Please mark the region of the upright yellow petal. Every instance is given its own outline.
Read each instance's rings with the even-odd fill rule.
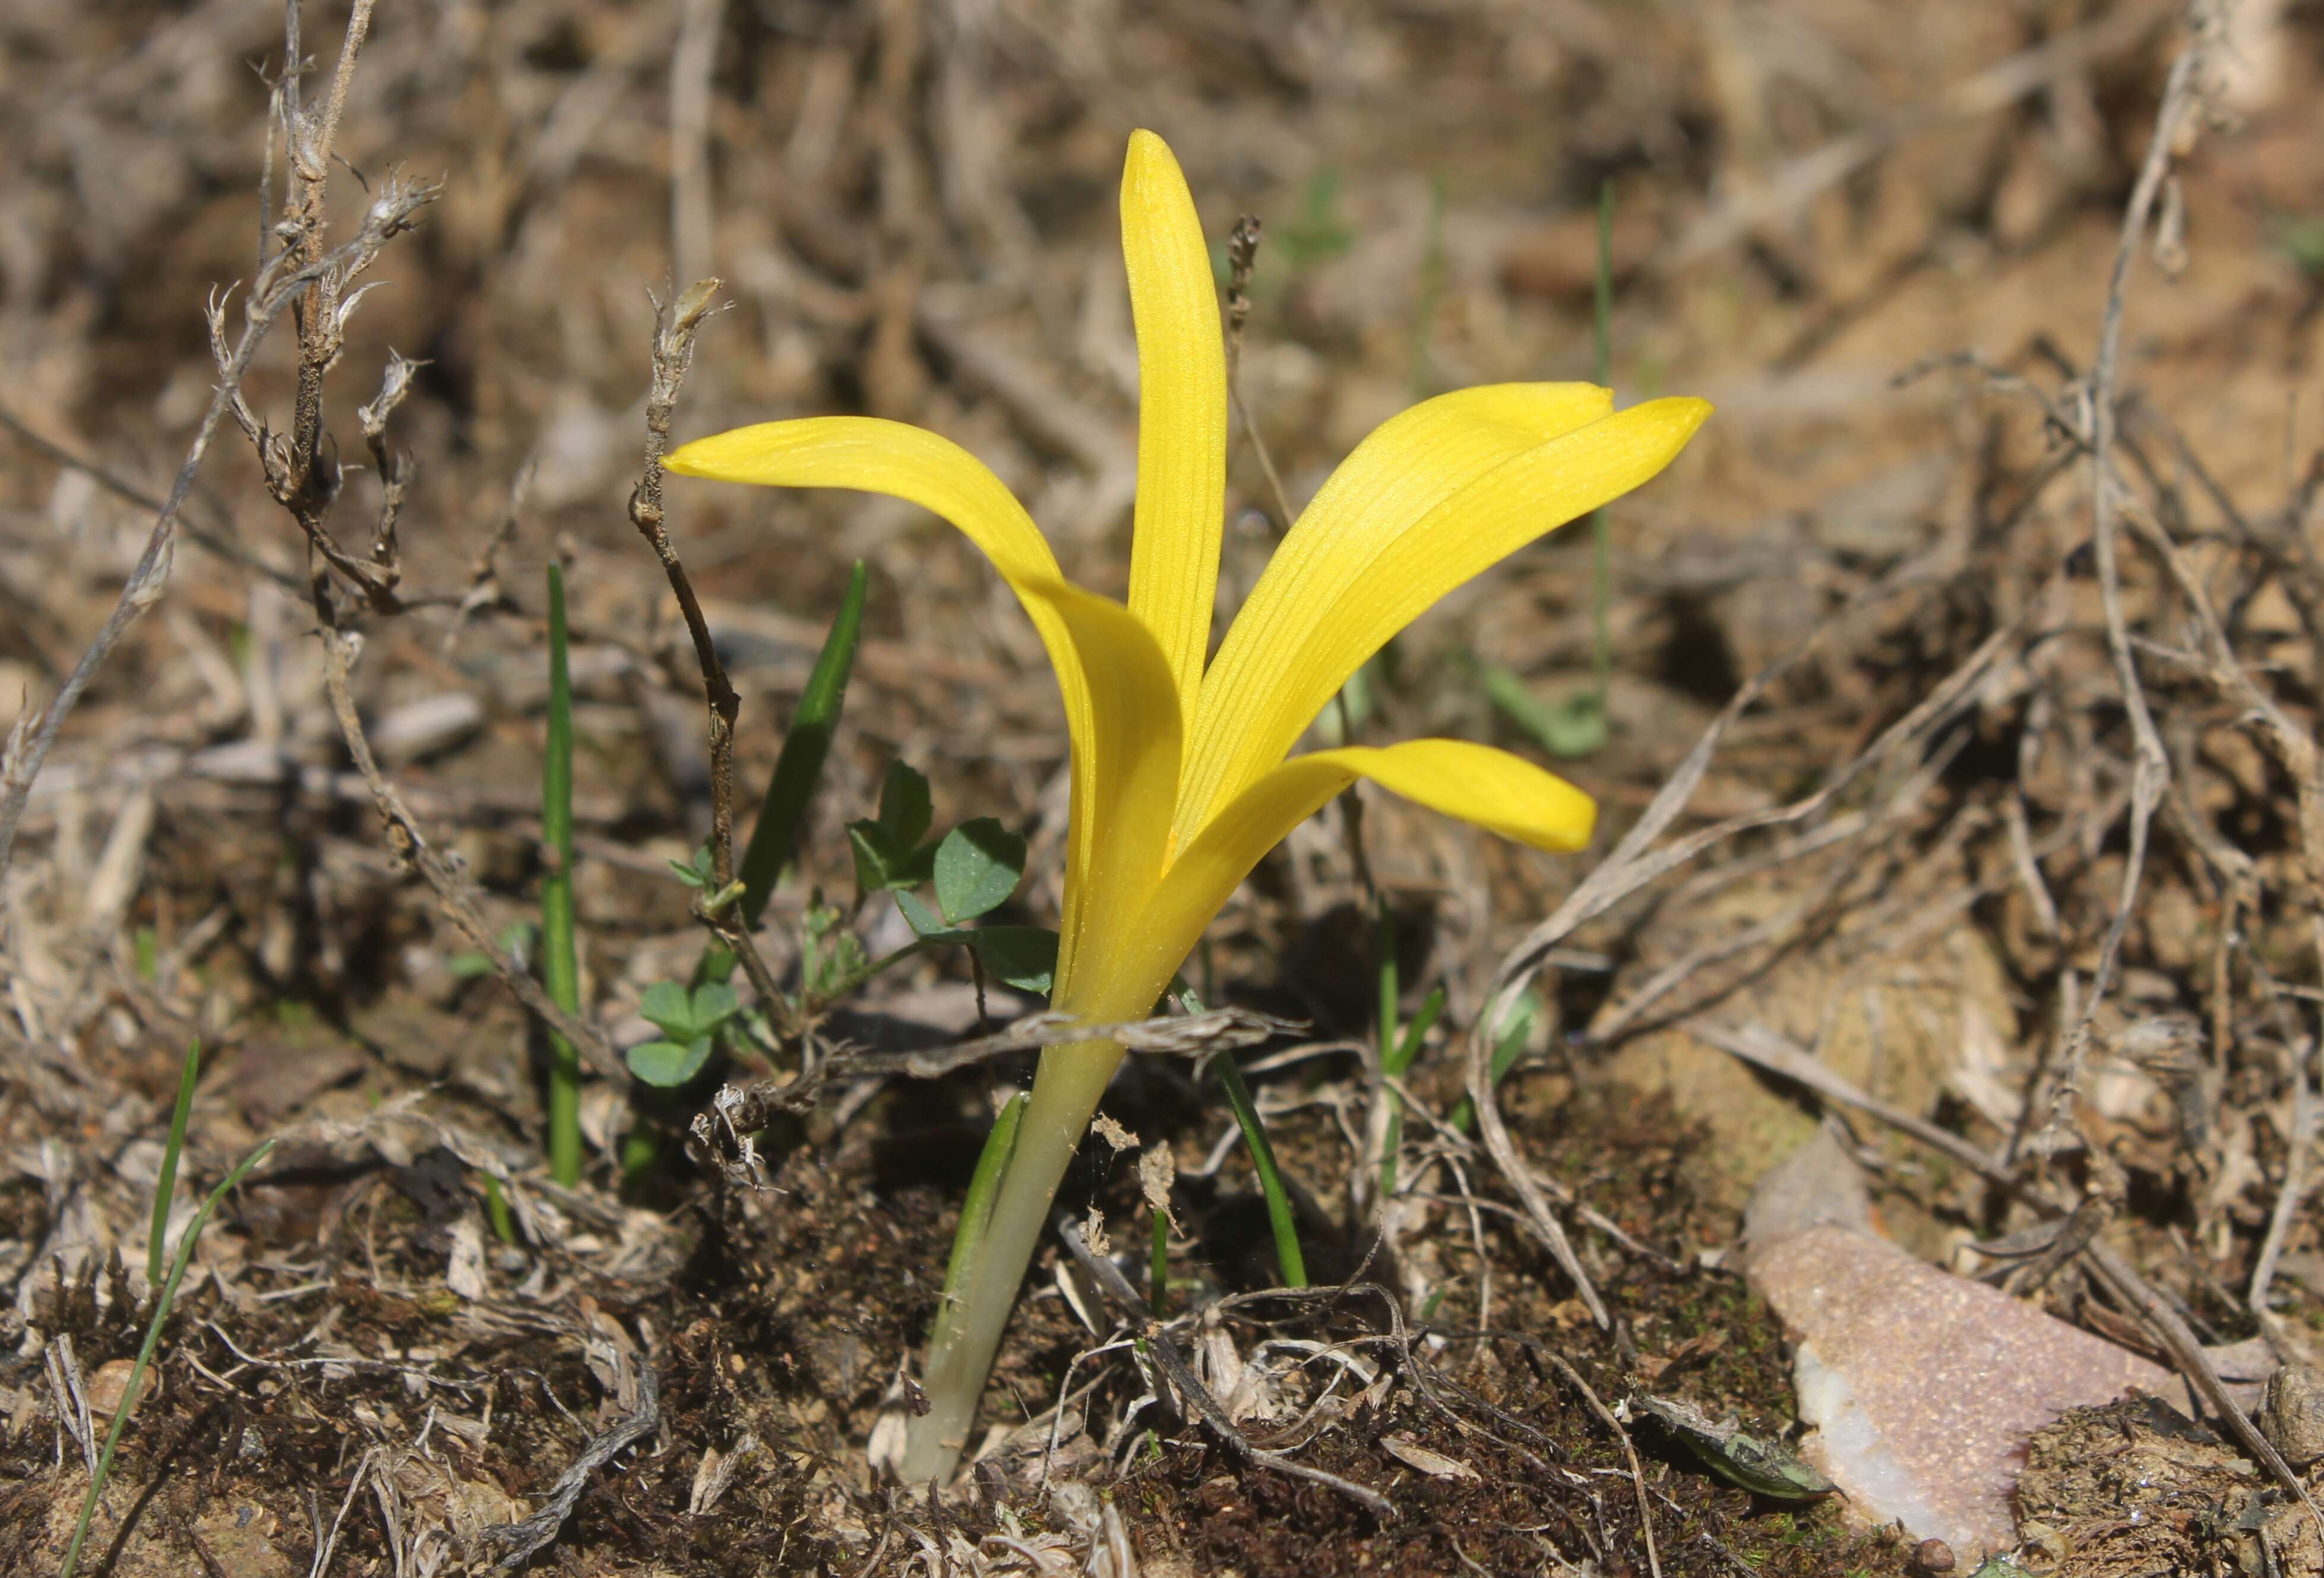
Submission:
[[[1141,129],[1132,133],[1120,196],[1122,240],[1137,340],[1139,380],[1138,467],[1129,606],[1153,632],[1175,676],[1185,722],[1191,726],[1208,647],[1223,523],[1227,394],[1222,328],[1213,272],[1196,212],[1180,167],[1162,138]]]
[[[1028,589],[1047,599],[1066,623],[1082,667],[1088,704],[1088,725],[1074,738],[1076,763],[1072,824],[1076,849],[1074,866],[1067,872],[1065,915],[1053,1001],[1071,1009],[1084,942],[1098,919],[1139,905],[1156,882],[1165,857],[1179,769],[1181,723],[1177,696],[1164,657],[1144,623],[1120,604],[1062,582],[1033,582]],[[1084,760],[1091,789],[1082,793]]]
[[[1449,497],[1504,462],[1611,413],[1612,392],[1592,383],[1489,384],[1455,391],[1416,404],[1380,425],[1338,466],[1277,548],[1211,665],[1186,749],[1176,832],[1181,844],[1191,838],[1239,763],[1258,762],[1256,771],[1279,759],[1297,734],[1245,743],[1264,698],[1259,690],[1276,680],[1302,638],[1302,623],[1343,594],[1379,550]]]
[[[1358,778],[1367,778],[1405,798],[1544,850],[1572,851],[1586,846],[1595,822],[1595,802],[1574,786],[1517,757],[1485,745],[1430,738],[1382,748],[1348,747],[1295,757],[1260,776],[1229,802],[1174,859],[1149,902],[1130,925],[1107,932],[1107,946],[1088,955],[1080,989],[1107,1008],[1154,1001],[1238,885],[1262,857],[1296,826]]]
[[[1607,416],[1608,392],[1587,385],[1510,385],[1468,390],[1431,401],[1384,424],[1342,465],[1277,550],[1213,662],[1186,750],[1175,832],[1179,847],[1278,761],[1358,666],[1439,598],[1526,543],[1642,484],[1673,459],[1711,409],[1699,399],[1662,399]]]
[[[1019,596],[1044,642],[1058,680],[1073,747],[1071,838],[1061,929],[1060,977],[1067,974],[1094,882],[1148,882],[1161,860],[1178,767],[1180,718],[1175,685],[1153,639],[1126,608],[1065,583],[1050,549],[1022,506],[991,472],[966,451],[936,434],[892,421],[859,418],[823,418],[755,425],[694,441],[669,456],[667,468],[684,475],[776,486],[843,488],[882,494],[919,504],[951,522],[984,551]]]

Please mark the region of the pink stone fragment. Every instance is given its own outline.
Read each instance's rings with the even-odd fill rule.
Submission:
[[[2016,1540],[2012,1493],[2029,1435],[2072,1407],[2104,1404],[2131,1390],[2169,1392],[2174,1377],[2157,1365],[1985,1286],[1931,1267],[1892,1245],[1843,1228],[1820,1225],[1754,1247],[1748,1270],[1794,1343],[1795,1382],[1803,1420],[1814,1427],[1803,1453],[1846,1491],[1856,1509],[1878,1525],[1902,1520],[1913,1539],[1942,1538],[1968,1561],[2010,1547]]]

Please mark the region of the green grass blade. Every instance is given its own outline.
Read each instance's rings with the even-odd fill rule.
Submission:
[[[519,1239],[512,1213],[498,1178],[487,1172],[484,1177],[488,1217],[496,1237],[505,1245],[514,1246]]]
[[[1606,511],[1602,507],[1591,513],[1592,566],[1592,645],[1596,705],[1603,731],[1610,686],[1610,528]],[[1611,237],[1615,199],[1613,183],[1609,178],[1601,182],[1598,219],[1598,251],[1594,295],[1594,379],[1600,385],[1610,387],[1610,319],[1612,299]]]
[[[1400,1080],[1412,1066],[1429,1029],[1441,1015],[1446,1001],[1443,986],[1433,987],[1420,1011],[1406,1027],[1394,1047],[1383,1052],[1382,1066],[1386,1074]],[[1390,1091],[1381,1159],[1379,1197],[1384,1202],[1395,1193],[1403,1125],[1403,1103],[1401,1098]]]
[[[1231,1053],[1222,1053],[1211,1059],[1211,1066],[1227,1096],[1250,1149],[1267,1206],[1284,1286],[1303,1288],[1309,1285],[1296,1231],[1295,1213],[1264,1126],[1240,1067]]]
[[[1401,991],[1393,911],[1386,894],[1376,895],[1376,972],[1378,993],[1377,1043],[1384,1069],[1397,1042],[1397,1019]],[[1393,1075],[1402,1071],[1388,1069]]]
[[[860,637],[868,583],[866,566],[860,560],[854,564],[843,601],[813,667],[782,746],[737,875],[746,887],[741,908],[745,925],[755,927],[775,887],[779,872],[791,858],[839,722]]]
[[[1156,1319],[1165,1318],[1168,1294],[1168,1259],[1167,1247],[1168,1218],[1159,1210],[1152,1213],[1149,1283],[1149,1311]]]
[[[1594,380],[1603,387],[1610,383],[1610,320],[1612,290],[1611,237],[1615,197],[1611,178],[1601,180],[1598,217],[1598,246],[1594,291]]]
[[[1386,1072],[1400,1079],[1412,1066],[1427,1033],[1441,1016],[1446,1001],[1444,988],[1439,986],[1432,989],[1420,1011],[1406,1027],[1393,1052],[1386,1060]]]
[[[549,690],[542,785],[542,822],[551,868],[542,885],[542,964],[545,988],[552,1001],[569,1013],[578,1013],[578,975],[573,883],[573,734],[565,595],[560,568],[552,561],[548,568]],[[549,1145],[552,1179],[568,1188],[579,1181],[582,1156],[579,1121],[579,1062],[576,1049],[550,1030]]]
[[[1493,1053],[1489,1065],[1489,1085],[1495,1089],[1524,1055],[1534,1016],[1530,1013],[1511,1016]],[[1465,1134],[1472,1129],[1475,1117],[1473,1102],[1465,1094],[1447,1119],[1451,1126]]]
[[[991,1216],[1029,1098],[1019,1092],[1010,1098],[998,1115],[973,1170],[949,1260],[938,1319],[939,1325],[949,1320],[970,1278],[990,1226]]]
[[[196,1243],[217,1205],[271,1151],[275,1142],[270,1139],[254,1149],[208,1196],[183,1234],[164,1283],[158,1289],[153,1315],[99,1456],[60,1571],[60,1578],[73,1578],[120,1439],[142,1387]]]
[[[1430,332],[1443,296],[1447,272],[1444,243],[1444,230],[1450,186],[1441,171],[1431,176],[1428,210],[1426,214],[1409,383],[1411,397],[1416,401],[1431,394],[1435,378],[1430,350]]]
[[[155,1187],[147,1257],[149,1287],[159,1287],[162,1278],[167,1224],[199,1066],[200,1043],[198,1038],[190,1043],[183,1061],[180,1082]]]

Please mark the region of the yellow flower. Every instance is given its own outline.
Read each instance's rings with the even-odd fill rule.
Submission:
[[[943,516],[982,549],[1019,598],[1046,645],[1063,696],[1072,748],[1071,817],[1054,1005],[1094,1024],[1135,1020],[1150,1010],[1213,918],[1265,853],[1357,778],[1545,850],[1578,850],[1589,841],[1595,805],[1576,788],[1508,753],[1450,739],[1286,755],[1314,718],[1363,662],[1437,599],[1525,544],[1647,481],[1674,457],[1711,411],[1702,400],[1664,398],[1616,413],[1609,391],[1587,383],[1485,385],[1428,400],[1379,427],[1338,468],[1286,536],[1213,660],[1206,663],[1223,520],[1228,400],[1220,318],[1207,251],[1183,173],[1162,139],[1140,130],[1130,139],[1120,207],[1141,379],[1134,532],[1127,604],[1068,584],[1030,516],[990,470],[950,440],[909,426],[867,418],[815,418],[743,428],[685,445],[667,461],[676,474],[768,485],[857,489],[904,498]],[[964,1299],[940,1317],[926,1380],[936,1409],[915,1425],[903,1472],[915,1480],[950,1469],[1056,1187],[1122,1052],[1102,1040],[1047,1051]]]

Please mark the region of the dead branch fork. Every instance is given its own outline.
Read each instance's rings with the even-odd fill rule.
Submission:
[[[377,395],[357,413],[382,487],[367,553],[360,558],[337,543],[329,525],[344,481],[326,425],[322,383],[344,350],[346,324],[369,286],[356,284],[388,240],[410,228],[413,215],[438,194],[437,187],[392,175],[381,181],[355,239],[327,251],[324,208],[335,133],[369,20],[373,0],[355,0],[329,94],[312,109],[300,109],[295,70],[287,69],[274,100],[287,152],[282,216],[265,229],[261,245],[277,245],[264,269],[293,271],[265,300],[293,309],[299,361],[289,429],[276,430],[240,396],[238,367],[229,365],[220,307],[209,309],[211,339],[224,374],[218,402],[232,413],[258,454],[271,494],[298,525],[309,548],[309,591],[323,647],[325,687],[345,743],[380,816],[389,848],[428,883],[444,913],[486,958],[524,1006],[576,1047],[601,1075],[622,1081],[627,1075],[611,1042],[590,1023],[558,1008],[523,966],[503,949],[480,914],[471,887],[453,862],[431,846],[407,804],[376,763],[352,692],[351,673],[363,651],[363,635],[348,626],[338,585],[344,581],[377,616],[401,612],[397,529],[411,475],[409,462],[390,449],[386,426],[420,364],[392,355]],[[298,5],[286,6],[286,60],[300,60]]]
[[[0,763],[0,876],[5,873],[32,787],[61,727],[130,624],[161,601],[168,585],[184,503],[222,420],[229,412],[255,441],[264,430],[242,397],[241,386],[259,347],[283,311],[293,310],[300,337],[300,415],[287,443],[261,443],[272,486],[279,468],[285,485],[302,498],[318,489],[336,493],[337,467],[332,468],[327,488],[318,475],[321,375],[337,356],[346,318],[363,292],[345,292],[436,194],[434,186],[391,178],[382,183],[355,237],[327,250],[320,216],[321,189],[347,84],[367,29],[373,0],[356,0],[328,98],[315,115],[301,115],[296,109],[295,78],[286,77],[281,97],[286,134],[293,151],[294,200],[275,232],[297,237],[263,260],[244,302],[242,328],[229,342],[223,294],[214,297],[205,310],[220,379],[140,557],[112,612],[50,706],[19,721]],[[297,5],[287,6],[288,59],[298,60]],[[392,549],[393,508],[383,506],[388,549]],[[400,507],[400,484],[390,494]]]

